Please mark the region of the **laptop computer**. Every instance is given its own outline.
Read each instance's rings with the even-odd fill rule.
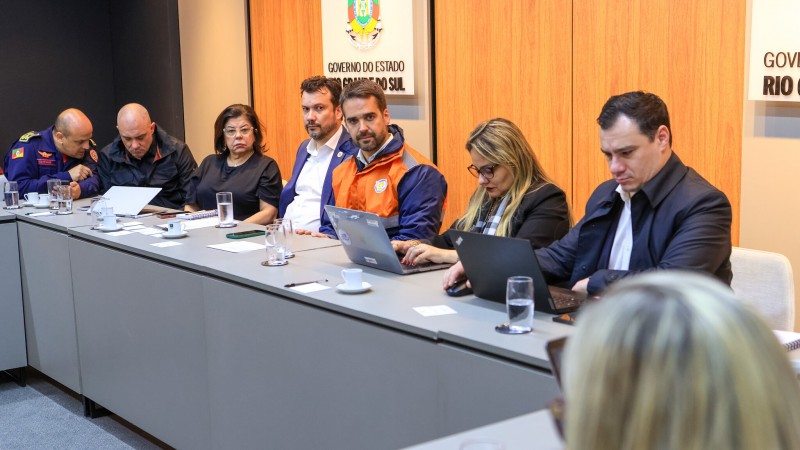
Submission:
[[[512,276],[530,276],[533,280],[535,310],[552,314],[560,314],[577,310],[586,298],[586,294],[548,285],[541,270],[537,259],[529,241],[520,239],[454,230],[449,230],[452,241],[476,296],[500,303],[505,303],[507,279]]]
[[[402,264],[399,257],[392,247],[390,240],[383,224],[383,219],[377,214],[327,205],[325,209],[348,257],[354,263],[403,275],[408,274],[448,268],[451,264],[421,264],[414,266]]]

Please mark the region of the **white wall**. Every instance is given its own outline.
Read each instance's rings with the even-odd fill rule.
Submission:
[[[247,42],[247,0],[179,0],[179,14],[184,112],[186,141],[199,163],[206,155],[213,154],[213,127],[215,119],[224,108],[233,103],[251,104],[249,60]]]
[[[781,253],[788,257],[794,269],[795,287],[800,286],[800,211],[797,204],[800,193],[800,103],[744,101],[742,154],[740,246],[750,248]],[[752,2],[748,0],[747,11],[747,27],[745,47],[745,100],[749,83],[747,62],[749,61]],[[796,320],[795,329],[800,329],[800,313]],[[796,299],[796,308],[800,309]]]

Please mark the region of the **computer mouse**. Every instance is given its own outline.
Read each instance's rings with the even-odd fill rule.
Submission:
[[[446,289],[447,296],[455,297],[466,296],[464,295],[472,294],[473,292],[472,288],[467,286],[467,281],[463,280]]]

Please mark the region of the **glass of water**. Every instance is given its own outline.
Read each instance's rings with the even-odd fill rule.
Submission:
[[[4,186],[4,195],[5,209],[18,209],[22,207],[19,204],[19,196],[18,183],[15,181],[7,181]]]
[[[533,329],[533,314],[534,308],[533,285],[533,281],[531,277],[521,276],[508,277],[507,283],[506,304],[508,316],[508,323],[496,326],[496,330],[503,333],[510,334],[522,334],[531,332]]]
[[[285,236],[285,252],[284,257],[288,259],[288,258],[292,258],[296,255],[290,250],[293,246],[294,233],[293,226],[291,219],[283,218],[279,218],[274,220],[273,224],[283,227]]]
[[[232,193],[230,192],[218,192],[216,195],[218,216],[219,218],[219,223],[218,227],[223,228],[228,228],[237,226],[234,220]]]
[[[282,266],[288,264],[285,258],[285,247],[286,243],[285,236],[285,231],[282,226],[275,224],[270,224],[265,227],[265,241],[267,256],[267,260],[262,262],[262,265],[267,266]]]
[[[49,196],[50,206],[49,210],[57,210],[58,208],[57,191],[61,184],[62,184],[62,180],[54,178],[47,180],[47,187]]]
[[[71,188],[69,184],[64,181],[57,189],[58,210],[57,213],[59,215],[68,215],[73,213],[72,209],[73,205],[73,193]]]

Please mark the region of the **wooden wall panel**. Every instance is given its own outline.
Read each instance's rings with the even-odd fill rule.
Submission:
[[[673,135],[673,148],[685,163],[694,168],[729,197],[734,210],[733,241],[738,244],[743,98],[745,0],[690,0],[643,2],[635,0],[596,0],[574,2],[573,71],[574,149],[573,204],[582,206],[573,209],[574,218],[583,217],[583,206],[594,188],[602,181],[610,178],[605,161],[599,150],[598,128],[596,118],[605,100],[611,95],[639,89],[656,93],[666,102],[670,112]]]
[[[471,130],[480,122],[493,117],[504,117],[514,122],[522,129],[548,174],[570,195],[572,158],[571,153],[571,0],[541,0],[517,2],[488,2],[480,0],[435,1],[435,40],[437,163],[449,183],[448,207],[444,224],[445,228],[466,210],[469,197],[478,182],[465,169],[471,162],[464,146]]]
[[[265,126],[268,154],[277,161],[284,179],[290,178],[298,144],[308,137],[303,125],[300,103],[300,82],[308,77],[322,74],[322,44],[319,32],[321,28],[321,8],[319,0],[300,0],[291,2],[268,0],[250,0],[250,20],[252,71],[254,108]]]

